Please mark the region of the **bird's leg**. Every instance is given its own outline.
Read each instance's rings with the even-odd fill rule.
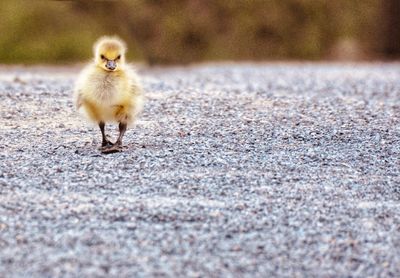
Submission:
[[[127,124],[125,123],[119,123],[119,131],[120,133],[118,138],[116,142],[111,146],[103,149],[101,153],[108,154],[122,151],[122,139],[125,133],[127,128]]]
[[[122,139],[125,133],[127,128],[127,124],[125,123],[120,122],[119,125],[119,131],[120,133],[118,138],[115,144],[115,145],[120,146],[122,146]]]
[[[112,144],[107,138],[105,134],[105,123],[103,122],[99,122],[99,126],[102,134],[102,147],[107,147],[112,146]]]

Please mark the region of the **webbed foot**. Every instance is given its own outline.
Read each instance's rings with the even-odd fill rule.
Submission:
[[[107,140],[106,140],[102,142],[102,148],[106,147],[110,147],[114,145],[111,141]]]
[[[105,147],[102,147],[101,152],[104,154],[109,154],[118,152],[122,152],[123,148],[121,145],[117,144],[113,144],[113,145]]]

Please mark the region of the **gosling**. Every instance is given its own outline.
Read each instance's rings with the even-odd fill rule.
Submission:
[[[100,149],[102,153],[112,153],[122,151],[122,140],[128,126],[132,124],[141,110],[143,101],[142,88],[138,77],[134,70],[125,63],[126,44],[119,38],[106,36],[99,39],[93,46],[94,56],[94,60],[84,68],[80,74],[75,87],[74,96],[74,100],[77,110],[83,114],[89,120],[99,125],[102,136],[102,144]],[[110,122],[119,124],[119,136],[115,143],[110,142],[105,133],[105,124]]]

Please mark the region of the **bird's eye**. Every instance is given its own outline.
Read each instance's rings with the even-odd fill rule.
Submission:
[[[103,55],[99,56],[102,58],[100,59],[105,59],[105,56]]]
[[[121,55],[118,55],[117,59],[119,60],[121,57]]]

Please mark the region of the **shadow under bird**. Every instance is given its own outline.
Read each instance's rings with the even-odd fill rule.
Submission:
[[[87,119],[98,124],[102,135],[102,140],[101,151],[104,153],[112,153],[122,151],[122,140],[128,126],[133,124],[138,114],[142,108],[143,100],[142,89],[139,78],[135,72],[125,61],[126,45],[122,40],[116,37],[101,37],[94,45],[94,60],[85,67],[80,74],[75,87],[74,96],[74,101],[77,108]],[[105,124],[108,122],[119,124],[119,136],[115,143],[110,142],[105,133]]]

